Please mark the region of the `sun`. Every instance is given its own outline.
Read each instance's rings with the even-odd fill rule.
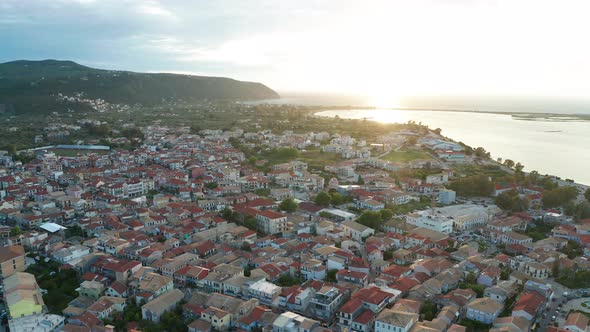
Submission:
[[[392,92],[379,91],[381,92],[372,93],[368,95],[367,101],[368,105],[376,108],[385,109],[399,108],[401,106],[399,97]]]

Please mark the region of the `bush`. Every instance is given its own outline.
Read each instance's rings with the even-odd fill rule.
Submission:
[[[456,191],[457,195],[462,196],[468,197],[477,196],[490,197],[494,190],[494,184],[490,181],[488,177],[484,175],[475,175],[460,179],[452,182],[449,186],[450,189]]]

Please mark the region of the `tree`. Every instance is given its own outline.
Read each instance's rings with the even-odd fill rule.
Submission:
[[[589,203],[590,201],[590,188],[589,188],[585,191],[584,196]]]
[[[513,168],[515,166],[515,162],[513,160],[509,159],[505,159],[503,164],[507,167],[509,168]]]
[[[284,200],[279,204],[279,209],[283,211],[285,211],[291,213],[296,211],[298,207],[298,205],[294,200],[293,198],[288,198]]]
[[[481,147],[477,147],[474,151],[475,155],[480,158],[489,157],[490,155],[491,154],[484,149],[486,148]]]
[[[331,204],[335,206],[342,204],[344,201],[344,197],[339,193],[335,191],[334,192],[330,192],[331,200]]]
[[[500,279],[503,280],[508,280],[510,276],[511,272],[512,271],[508,268],[504,268],[501,270]]]
[[[10,232],[10,236],[17,236],[22,234],[23,233],[19,226],[14,226],[16,227],[11,228]]]
[[[429,321],[433,320],[436,316],[437,310],[435,303],[434,303],[430,300],[426,300],[421,310],[420,311],[420,315],[423,315],[423,319]]]
[[[582,256],[584,255],[584,251],[583,249],[577,242],[569,240],[566,245],[561,251],[569,257],[567,258],[573,259],[577,257]]]
[[[258,231],[257,222],[256,218],[251,216],[248,216],[244,221],[244,226],[249,229],[254,231]]]
[[[276,284],[279,286],[284,287],[288,287],[296,285],[300,285],[302,282],[300,279],[292,277],[288,275],[281,275],[277,281]]]
[[[249,243],[244,241],[241,246],[241,250],[249,252],[251,252],[251,247]]]
[[[555,260],[552,266],[552,277],[556,279],[559,278],[559,261],[557,260]]]
[[[314,203],[321,206],[327,206],[330,204],[331,200],[331,198],[329,194],[324,191],[323,191],[319,193],[318,193],[314,199]]]
[[[393,257],[393,252],[392,250],[388,250],[383,252],[383,260],[387,261],[392,259]]]
[[[83,229],[78,225],[74,225],[70,227],[69,227],[65,230],[65,234],[66,238],[75,237],[75,236],[84,237],[85,235],[85,233]]]
[[[475,273],[474,272],[470,272],[466,277],[464,282],[468,284],[475,284],[477,281],[477,277]]]
[[[500,208],[504,210],[508,210],[514,212],[519,212],[528,209],[528,203],[526,197],[521,197],[517,190],[512,190],[503,192],[495,198],[495,202]]]
[[[494,189],[494,185],[487,176],[483,175],[474,175],[468,177],[462,178],[454,181],[449,184],[449,188],[456,191],[457,195],[462,196],[470,197],[477,196],[490,196]]]
[[[392,218],[393,216],[393,212],[391,210],[387,209],[384,209],[380,210],[380,213],[382,221],[388,220]]]
[[[210,189],[214,189],[218,187],[218,186],[217,182],[209,182],[211,183],[206,183],[204,186],[205,188]]]
[[[577,188],[573,186],[561,186],[563,187],[558,187],[554,189],[550,190],[544,192],[542,200],[544,208],[549,208],[562,206],[576,198],[578,194]]]
[[[523,171],[524,167],[519,161],[514,167],[516,180],[519,181],[523,179],[524,177],[524,173]]]
[[[364,211],[359,217],[357,221],[359,223],[368,227],[372,228],[376,230],[381,228],[380,227],[382,222],[382,217],[380,212],[372,211]]]
[[[338,271],[337,269],[332,269],[327,272],[326,279],[327,282],[336,282],[336,275]]]

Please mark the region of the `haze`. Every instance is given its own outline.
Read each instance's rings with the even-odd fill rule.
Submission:
[[[2,43],[0,61],[53,58],[73,60],[86,65],[100,68],[158,72],[171,72],[230,77],[243,80],[260,81],[279,91],[346,92],[373,96],[379,105],[379,98],[387,98],[390,103],[396,96],[430,94],[488,94],[582,96],[587,93],[590,74],[590,44],[586,41],[590,23],[587,17],[590,7],[587,1],[478,1],[474,0],[350,1],[282,1],[270,0],[242,1],[188,1],[82,0],[38,1],[4,0],[0,2],[0,39]]]

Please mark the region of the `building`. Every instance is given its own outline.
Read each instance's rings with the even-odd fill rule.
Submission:
[[[339,289],[335,287],[329,286],[324,286],[317,291],[315,295],[310,302],[311,314],[315,317],[324,321],[331,322],[335,315],[336,311],[340,305],[343,301],[343,295]]]
[[[259,300],[262,304],[272,305],[275,300],[276,300],[278,296],[281,291],[281,287],[278,286],[263,279],[253,283],[248,287],[248,292],[250,296]]]
[[[2,278],[6,278],[18,272],[23,272],[25,269],[25,251],[23,247],[19,245],[13,245],[11,246],[0,247],[0,275]]]
[[[545,298],[540,294],[534,291],[527,291],[522,293],[514,305],[512,312],[513,317],[521,316],[532,322],[542,311],[545,303]]]
[[[364,238],[367,238],[375,233],[375,230],[371,228],[358,223],[353,221],[347,221],[342,223],[343,229],[346,236],[358,242],[362,242]]]
[[[584,332],[588,331],[589,318],[580,312],[571,312],[568,316],[566,321],[564,325],[564,328],[569,331],[578,332]]]
[[[62,263],[69,263],[72,265],[83,257],[90,253],[90,248],[80,245],[75,245],[70,247],[64,248],[58,250],[53,254],[53,258]]]
[[[256,211],[256,217],[258,226],[261,231],[267,234],[272,234],[281,233],[287,231],[288,227],[287,216],[283,214],[270,210],[265,210],[263,211]]]
[[[34,275],[22,272],[17,272],[4,280],[4,294],[6,305],[11,318],[16,318],[38,314],[42,314],[45,310],[45,306],[40,289],[37,283]]]
[[[375,332],[390,332],[394,331],[399,332],[407,332],[411,330],[418,320],[419,316],[417,313],[407,312],[396,310],[388,309],[384,309],[377,317],[375,321]]]
[[[441,204],[445,204],[445,205],[454,203],[456,200],[456,192],[452,190],[446,189],[444,189],[439,191],[438,198],[438,202]]]
[[[62,331],[64,326],[64,322],[65,318],[63,316],[51,314],[37,314],[35,315],[27,316],[13,319],[9,320],[9,327],[10,331],[24,331],[47,332],[53,332]]]
[[[230,328],[232,323],[231,319],[232,315],[226,311],[212,306],[205,309],[201,312],[201,319],[205,321],[210,323],[211,327],[218,331],[225,331]]]
[[[483,298],[479,298],[474,300],[466,306],[466,317],[469,319],[478,321],[485,324],[492,324],[499,315],[503,309],[503,305],[489,298],[485,297]]]
[[[454,219],[438,214],[434,213],[430,210],[426,210],[424,211],[419,211],[408,215],[406,219],[407,223],[415,226],[424,228],[448,234],[453,231],[453,227]]]
[[[142,313],[142,319],[149,320],[153,322],[159,322],[161,317],[164,313],[174,309],[177,303],[181,301],[184,297],[184,293],[178,289],[173,289],[168,292],[164,294],[149,302],[141,307]]]
[[[320,324],[317,320],[310,319],[295,313],[287,311],[283,313],[278,317],[274,320],[272,327],[272,332],[310,332],[314,328],[319,326]]]

